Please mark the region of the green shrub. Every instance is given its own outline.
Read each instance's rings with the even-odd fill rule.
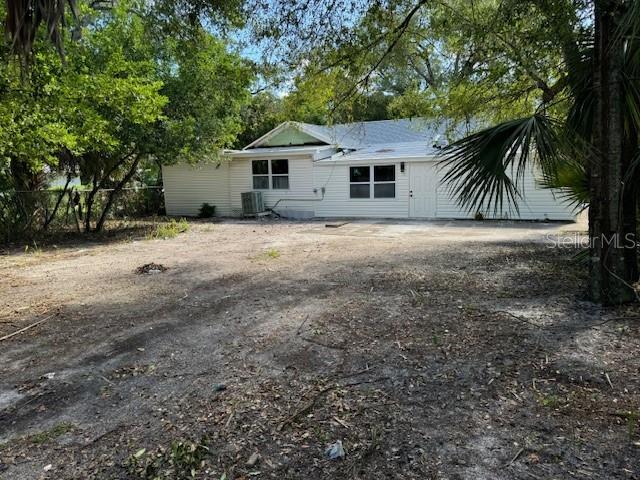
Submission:
[[[203,203],[200,208],[198,216],[200,218],[210,218],[214,216],[215,214],[215,209],[216,207],[211,205],[207,203]]]
[[[189,225],[187,221],[183,218],[179,220],[171,219],[170,221],[165,223],[161,223],[155,226],[154,230],[146,238],[153,239],[167,239],[176,237],[178,234],[186,232],[189,230]]]
[[[145,448],[139,450],[128,458],[126,466],[130,474],[141,480],[154,480],[164,478],[171,478],[180,480],[194,478],[204,468],[206,459],[211,455],[204,436],[198,443],[187,440],[174,441],[168,448],[160,447],[155,451],[148,452]]]

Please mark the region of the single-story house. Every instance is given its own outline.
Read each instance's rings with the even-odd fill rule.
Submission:
[[[296,218],[327,217],[411,218],[473,218],[477,213],[460,206],[442,181],[444,173],[439,162],[444,139],[443,133],[423,120],[402,119],[321,126],[296,122],[285,122],[240,150],[228,151],[220,163],[196,165],[177,164],[163,167],[163,175],[166,211],[168,215],[195,216],[204,202],[216,207],[216,216],[242,216],[241,193],[252,191],[262,192],[264,206],[285,217]],[[501,218],[507,217],[534,220],[574,220],[576,212],[553,192],[538,185],[535,172],[531,171],[526,174],[523,186],[524,197],[519,203],[519,213],[502,214]]]

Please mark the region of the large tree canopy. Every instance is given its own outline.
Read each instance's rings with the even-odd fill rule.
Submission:
[[[5,34],[12,52],[21,56],[24,61],[28,61],[34,50],[34,43],[38,35],[44,35],[57,49],[61,56],[64,52],[64,38],[65,28],[69,26],[69,16],[73,21],[72,28],[77,38],[84,20],[78,18],[78,9],[86,5],[97,11],[109,11],[120,3],[113,0],[92,0],[86,3],[75,0],[7,0],[5,4]],[[152,16],[158,29],[177,37],[188,36],[192,30],[197,31],[203,24],[225,30],[230,27],[240,27],[245,22],[244,0],[159,0],[154,2],[140,3],[138,13],[144,12]]]
[[[31,57],[28,70],[11,60],[11,52],[6,48],[0,67],[0,83],[3,93],[0,102],[0,158],[7,165],[3,169],[15,191],[14,203],[19,209],[6,217],[23,225],[36,207],[30,203],[33,196],[23,194],[41,186],[44,171],[64,171],[81,177],[90,190],[87,195],[85,229],[101,229],[116,197],[136,173],[142,161],[162,162],[215,160],[218,151],[232,145],[241,128],[240,111],[248,99],[252,75],[249,66],[235,53],[230,52],[224,43],[200,27],[194,25],[188,35],[174,37],[154,21],[144,2],[121,2],[114,8],[100,10],[81,4],[77,16],[83,27],[79,40],[65,40],[66,59],[62,59],[41,31],[41,41]],[[97,193],[104,190],[110,193],[98,202]]]
[[[259,21],[258,34],[279,39],[276,50],[293,66],[304,60],[322,75],[339,69],[347,81],[343,90],[336,90],[335,105],[379,88],[391,78],[404,87],[388,109],[398,116],[421,115],[458,125],[466,122],[470,135],[448,149],[448,179],[460,202],[472,210],[516,208],[514,203],[521,194],[520,183],[525,168],[538,167],[548,185],[570,187],[575,198],[590,204],[590,290],[593,298],[608,304],[638,299],[634,285],[638,278],[636,228],[640,117],[639,44],[640,2],[633,0],[501,0],[481,0],[470,2],[459,0],[381,0],[370,2],[355,0],[312,0],[304,3],[274,0]]]
[[[566,55],[576,48],[576,35],[588,34],[589,2],[505,1],[482,0],[471,2],[462,0],[430,1],[389,0],[370,2],[354,0],[312,0],[299,9],[299,2],[280,0],[271,4],[256,18],[258,38],[275,40],[276,48],[267,50],[266,60],[272,59],[293,66],[306,65],[317,74],[337,69],[344,78],[343,88],[336,91],[336,101],[347,101],[353,96],[380,89],[402,95],[394,103],[392,111],[396,116],[425,115],[459,121],[471,119],[487,123],[532,113],[544,98],[548,103],[566,87]]]

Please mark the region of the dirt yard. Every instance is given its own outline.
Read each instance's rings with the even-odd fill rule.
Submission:
[[[413,223],[357,222],[330,229],[320,222],[239,222],[197,223],[175,239],[77,244],[0,256],[0,337],[44,319],[31,329],[0,342],[0,477],[6,479],[148,478],[171,469],[206,479],[589,479],[640,479],[640,311],[634,306],[605,311],[584,300],[584,268],[571,261],[575,249],[550,248],[546,236],[575,229],[574,225],[455,222]],[[340,439],[345,457],[329,460],[325,449]],[[167,271],[138,274],[136,268],[154,261]]]

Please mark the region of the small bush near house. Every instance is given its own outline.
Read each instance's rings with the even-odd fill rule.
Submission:
[[[198,216],[200,218],[210,218],[214,216],[215,214],[215,209],[216,207],[211,205],[207,203],[203,203],[200,208]]]
[[[475,217],[474,215],[474,220],[479,221],[483,221],[485,219],[484,214],[480,212],[476,212]]]
[[[178,234],[187,232],[189,229],[189,225],[187,221],[183,218],[179,220],[171,219],[169,222],[158,224],[154,229],[147,237],[150,239],[167,239],[176,237]]]

